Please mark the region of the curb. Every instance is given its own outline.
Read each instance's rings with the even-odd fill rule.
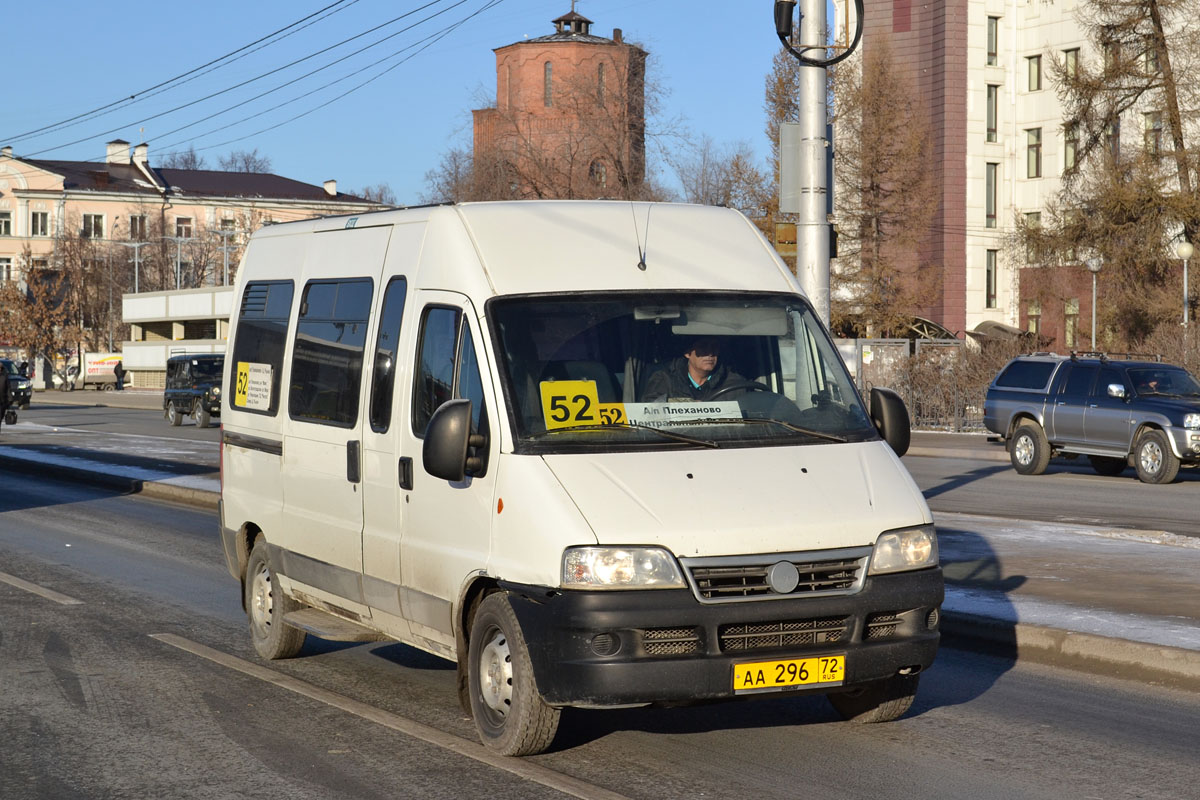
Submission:
[[[906,456],[968,459],[997,461],[1006,463],[1010,461],[1010,457],[1006,450],[998,447],[993,449],[975,449],[931,447],[911,446],[906,453]]]
[[[43,464],[31,459],[15,458],[0,453],[0,468],[28,474],[34,474],[56,479],[101,486],[131,494],[140,494],[153,498],[181,503],[205,509],[216,509],[220,493],[205,490],[179,486],[160,481],[147,481],[80,467]]]
[[[1011,659],[1071,669],[1088,673],[1194,691],[1200,690],[1200,653],[1190,650],[1023,623],[1017,623],[965,613],[944,612],[941,627],[944,645],[964,649],[979,650]]]

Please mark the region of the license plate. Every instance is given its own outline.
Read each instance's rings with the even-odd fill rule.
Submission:
[[[841,685],[844,680],[844,655],[834,655],[808,658],[735,664],[733,672],[733,688],[736,693],[771,691],[801,686],[822,685]]]

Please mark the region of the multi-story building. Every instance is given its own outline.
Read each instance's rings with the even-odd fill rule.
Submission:
[[[1049,72],[1053,61],[1076,63],[1096,56],[1076,18],[1078,0],[955,0],[922,4],[904,0],[865,0],[864,49],[880,38],[889,40],[896,69],[908,75],[929,115],[934,169],[939,189],[939,209],[918,257],[941,273],[940,295],[926,314],[962,337],[985,321],[1038,330],[1062,349],[1078,345],[1077,320],[1090,312],[1090,296],[1066,299],[1063,309],[1054,309],[1054,330],[1043,327],[1041,307],[1021,303],[1021,269],[1029,265],[1025,254],[1013,244],[1018,221],[1037,222],[1046,204],[1059,191],[1062,172],[1074,164],[1075,144],[1064,136],[1063,111]]]
[[[486,168],[510,184],[502,192],[516,197],[637,197],[645,179],[645,50],[624,41],[621,29],[615,29],[611,40],[591,33],[592,22],[573,10],[554,20],[554,33],[496,48],[497,87],[495,107],[474,110],[474,157],[477,173]]]
[[[165,367],[165,356],[172,351],[206,351],[223,348],[221,319],[228,318],[228,303],[203,301],[189,295],[190,301],[168,303],[164,295],[229,284],[233,280],[242,247],[249,235],[262,225],[326,215],[365,212],[382,206],[338,191],[335,180],[316,186],[273,174],[151,167],[148,145],[116,140],[107,143],[106,159],[97,162],[20,158],[7,146],[0,149],[0,280],[22,281],[40,269],[56,269],[70,240],[88,240],[104,258],[128,266],[129,282],[116,287],[116,307],[109,316],[117,315],[123,291],[156,292],[162,301],[134,302],[137,313],[132,330],[136,341],[166,341],[170,345],[141,349],[149,361],[126,364],[135,384],[147,379],[152,385]],[[180,317],[181,309],[204,309],[200,317]],[[161,320],[150,313],[161,304]],[[158,272],[149,273],[148,264],[158,263]]]

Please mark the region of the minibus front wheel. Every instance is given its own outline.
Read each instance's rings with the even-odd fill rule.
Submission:
[[[470,631],[468,663],[468,687],[473,717],[482,742],[490,749],[504,755],[515,756],[533,755],[544,751],[554,739],[561,711],[544,703],[536,688],[529,651],[507,595],[500,591],[486,597],[479,606]]]

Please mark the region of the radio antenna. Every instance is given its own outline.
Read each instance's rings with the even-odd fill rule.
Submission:
[[[633,217],[639,260],[637,264],[638,270],[647,271],[646,256],[648,245],[649,218],[652,205],[647,204],[647,209],[645,231],[645,241],[643,242],[641,235],[638,230],[638,225],[636,217],[636,204],[631,200],[631,213]]]

